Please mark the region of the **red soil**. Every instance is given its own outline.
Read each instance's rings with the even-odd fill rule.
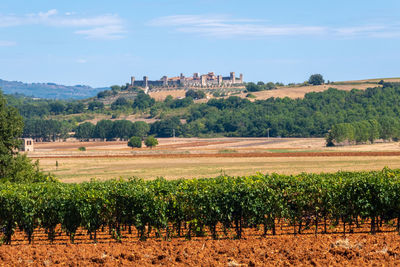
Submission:
[[[380,233],[374,235],[368,234],[369,224],[365,223],[359,228],[352,227],[355,233],[344,236],[338,232],[340,227],[328,230],[329,234],[322,234],[322,228],[317,236],[313,235],[314,229],[310,228],[299,235],[290,234],[292,227],[285,224],[277,228],[277,236],[268,235],[262,238],[262,229],[247,229],[244,233],[244,238],[240,240],[226,239],[219,230],[220,240],[213,240],[209,237],[196,237],[189,241],[183,238],[174,238],[170,241],[163,241],[152,234],[147,241],[138,241],[135,231],[130,235],[124,230],[122,244],[112,239],[106,230],[98,233],[98,243],[94,243],[82,229],[76,236],[76,244],[70,244],[68,237],[63,234],[56,237],[54,244],[50,244],[44,232],[37,229],[33,245],[29,245],[21,232],[16,232],[12,245],[6,245],[0,246],[0,266],[10,265],[15,266],[59,265],[78,266],[146,266],[155,265],[178,266],[300,266],[355,266],[376,265],[395,266],[400,264],[400,236],[393,232],[393,227],[383,225]],[[235,233],[230,232],[230,238]]]
[[[118,265],[129,266],[144,266],[155,265],[178,266],[289,266],[309,265],[320,266],[359,266],[374,265],[395,266],[400,264],[400,236],[391,233],[373,235],[366,234],[354,234],[344,238],[338,235],[308,235],[292,236],[288,235],[251,238],[244,240],[222,240],[198,239],[190,241],[179,239],[168,241],[151,240],[145,241],[125,241],[121,243],[111,242],[92,244],[62,244],[46,245],[38,244],[30,245],[0,246],[0,265],[18,266],[57,265],[80,266],[114,266]]]

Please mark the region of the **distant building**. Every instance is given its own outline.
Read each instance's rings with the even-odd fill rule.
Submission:
[[[167,78],[169,77],[164,76],[159,80],[149,80],[147,76],[143,76],[143,80],[137,80],[132,75],[131,80],[131,86],[135,86],[144,88],[155,87],[162,87],[166,88],[173,87],[188,87],[211,88],[226,87],[239,86],[243,84],[243,74],[240,74],[239,78],[236,79],[235,72],[231,72],[229,77],[224,77],[221,75],[215,75],[214,72],[210,72],[207,74],[201,75],[198,73],[194,73],[192,77],[185,77],[181,72],[180,76]]]
[[[26,151],[26,152],[30,151],[30,152],[34,151],[34,142],[32,138],[23,138],[22,141],[21,151]]]

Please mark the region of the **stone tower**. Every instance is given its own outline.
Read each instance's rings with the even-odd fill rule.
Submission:
[[[206,82],[207,81],[206,77],[207,79],[206,75],[202,75],[200,76],[201,86],[206,86]]]
[[[135,77],[133,76],[131,76],[131,86],[134,86],[135,81]]]
[[[223,81],[223,79],[222,75],[218,75],[217,79],[218,81],[218,85],[221,86]]]
[[[233,85],[235,82],[235,78],[236,80],[235,76],[235,72],[231,72],[230,75],[230,79]]]
[[[144,87],[147,88],[148,88],[148,78],[149,77],[145,76],[143,78]]]
[[[240,74],[240,83],[243,83],[243,74]]]
[[[168,77],[167,76],[163,76],[161,80],[162,80],[163,84],[163,86],[168,86]]]

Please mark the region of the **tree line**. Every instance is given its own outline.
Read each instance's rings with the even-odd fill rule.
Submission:
[[[333,125],[329,131],[326,137],[327,146],[342,145],[349,144],[374,143],[378,139],[389,140],[387,141],[393,140],[397,141],[400,136],[400,122],[398,118],[387,117],[383,117],[378,120],[375,119],[359,121],[360,122],[345,123],[341,123]]]

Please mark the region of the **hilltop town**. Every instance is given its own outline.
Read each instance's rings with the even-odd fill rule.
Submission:
[[[223,88],[235,86],[239,86],[243,85],[243,74],[239,74],[239,78],[236,77],[235,72],[230,72],[230,76],[225,77],[221,75],[217,75],[213,72],[209,72],[209,73],[201,75],[198,73],[194,73],[192,77],[185,77],[182,72],[180,76],[167,78],[167,76],[163,76],[160,80],[149,80],[147,76],[143,76],[143,80],[136,80],[134,76],[131,77],[131,83],[130,83],[132,87],[141,87],[146,89],[159,88],[176,88],[180,87],[199,88]]]

